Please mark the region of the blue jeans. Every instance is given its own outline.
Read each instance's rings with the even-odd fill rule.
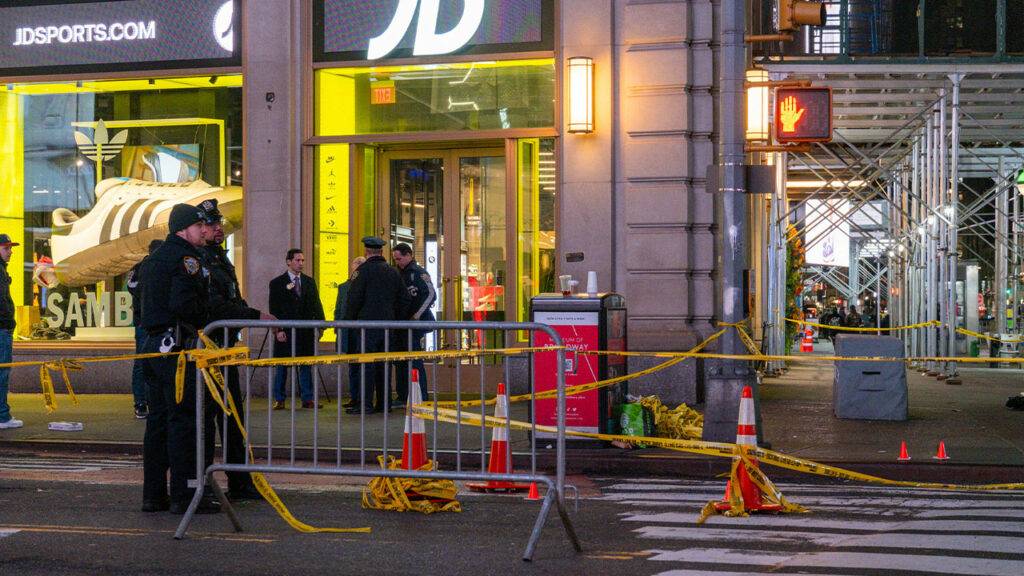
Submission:
[[[133,361],[132,376],[132,392],[135,406],[147,406],[147,388],[142,359]],[[148,336],[145,330],[139,326],[135,326],[135,348],[136,354],[141,353],[146,339]]]
[[[10,368],[0,368],[0,422],[6,422],[11,420],[10,410],[7,399],[9,387],[9,380]],[[0,329],[0,364],[3,364],[12,362],[12,330],[6,329]]]
[[[298,373],[299,381],[300,395],[303,402],[313,402],[313,389],[311,371],[311,366],[300,366],[295,368]],[[287,380],[287,374],[292,368],[282,366],[278,366],[275,370],[274,397],[276,401],[283,402],[288,396],[285,385]]]

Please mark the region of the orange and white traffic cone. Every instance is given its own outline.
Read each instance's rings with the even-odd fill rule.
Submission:
[[[813,344],[813,331],[809,328],[806,330],[802,340],[801,347],[801,352],[809,353],[814,351]]]
[[[403,441],[402,464],[401,468],[408,470],[417,470],[427,463],[425,423],[422,419],[414,417],[412,411],[414,406],[422,402],[422,396],[418,379],[418,371],[413,371],[407,399]]]
[[[751,386],[744,386],[741,395],[737,428],[736,444],[755,447],[757,443],[757,437],[755,413]],[[766,503],[762,501],[760,488],[751,480],[745,466],[741,462],[736,471],[736,477],[743,503],[743,507],[747,512],[762,511],[777,511],[782,510],[782,505]],[[731,499],[731,492],[735,487],[730,480],[727,484],[725,497],[722,501],[715,503],[715,508],[720,511],[727,511],[732,508]],[[757,461],[753,456],[749,456],[750,462],[757,468]]]
[[[942,461],[949,459],[945,448],[944,441],[940,440],[938,446],[936,455],[931,458]]]
[[[541,500],[539,493],[538,487],[536,482],[531,482],[528,493],[525,500],[532,501],[536,501]]]
[[[488,473],[497,474],[511,474],[512,470],[509,447],[508,430],[505,426],[497,426],[492,428],[492,436],[491,449],[488,464]],[[500,491],[511,492],[528,490],[529,486],[506,481],[492,481],[482,483],[466,483],[467,487],[475,491]],[[494,418],[504,422],[508,416],[508,402],[504,383],[499,383],[495,407]]]

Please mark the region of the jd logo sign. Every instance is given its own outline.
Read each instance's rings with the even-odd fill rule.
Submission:
[[[395,15],[385,31],[378,36],[370,39],[367,58],[371,60],[382,58],[390,53],[396,48],[408,31],[419,8],[413,51],[413,56],[446,54],[456,51],[470,41],[479,27],[484,14],[485,0],[463,0],[463,13],[457,24],[450,30],[438,33],[437,28],[441,0],[399,0]]]

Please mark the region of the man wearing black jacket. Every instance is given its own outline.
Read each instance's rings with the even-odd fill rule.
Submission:
[[[148,335],[142,348],[144,353],[167,353],[196,348],[198,330],[209,322],[209,271],[203,266],[201,249],[209,232],[201,209],[185,204],[177,204],[172,208],[168,222],[170,232],[161,246],[147,258],[140,271],[143,316],[142,325]],[[183,400],[180,404],[176,401],[175,379],[177,358],[172,355],[145,359],[144,367],[148,388],[149,409],[144,440],[143,512],[153,512],[170,509],[172,513],[184,514],[195,492],[188,483],[196,478],[196,407],[195,403],[196,369],[193,361],[186,364]],[[219,512],[220,505],[206,492],[197,513]],[[205,422],[208,432],[212,435],[212,422]],[[169,499],[167,473],[168,467],[170,471]]]
[[[269,296],[270,312],[277,318],[283,320],[324,320],[325,316],[315,281],[309,276],[302,273],[305,261],[303,252],[299,249],[293,248],[288,251],[286,257],[287,271],[281,275],[272,279],[269,285]],[[313,356],[319,339],[314,329],[287,329],[278,332],[274,347],[274,357]],[[303,408],[318,409],[322,407],[314,401],[311,366],[301,366],[296,368],[299,376],[300,391]],[[273,409],[285,409],[286,390],[285,385],[289,368],[278,366],[275,375]]]
[[[222,245],[224,241],[223,218],[216,199],[208,199],[199,204],[211,233],[203,250],[203,263],[210,272],[210,320],[275,320],[274,316],[250,307],[241,296],[235,269]],[[239,464],[245,462],[245,444],[243,436],[233,416],[229,416],[225,425],[224,412],[216,402],[208,402],[205,406],[214,413],[214,420],[220,436],[226,463]],[[242,472],[228,472],[228,498],[234,500],[261,499],[260,495],[253,484],[249,474]],[[238,367],[230,366],[226,368],[227,387],[236,405],[240,408],[242,400]],[[238,331],[221,329],[207,335],[222,348],[235,345]],[[206,457],[212,462],[215,438],[210,434],[206,439]],[[239,418],[244,417],[240,411]]]
[[[142,326],[142,302],[140,278],[140,270],[146,260],[146,257],[129,271],[126,280],[126,286],[132,297],[133,305],[133,323],[135,327],[135,348],[136,354],[141,353],[147,335]],[[132,374],[132,389],[134,404],[134,414],[137,419],[146,419],[148,412],[147,387],[144,373],[143,360],[135,359],[133,363]],[[150,242],[147,254],[152,255],[164,241],[158,239]]]
[[[7,271],[7,265],[11,257],[13,247],[21,244],[12,241],[8,234],[0,234],[0,364],[12,362],[13,349],[13,332],[16,325],[15,314],[15,307],[10,291],[12,280]],[[22,421],[11,416],[7,400],[8,392],[10,368],[0,368],[0,429],[9,429],[18,428],[24,425]]]
[[[381,238],[368,236],[363,238],[366,260],[354,273],[346,302],[344,320],[406,320],[411,298],[398,271],[389,264],[382,254],[385,243]],[[365,408],[366,412],[379,412],[388,409],[390,390],[386,389],[384,381],[385,365],[379,362],[368,364],[364,369],[366,377],[365,388],[369,396],[371,389],[377,406],[370,406],[371,398],[363,398],[363,405],[350,407],[346,412],[358,413]],[[385,330],[365,330],[365,350],[359,330],[349,330],[349,351],[383,352],[385,348]]]

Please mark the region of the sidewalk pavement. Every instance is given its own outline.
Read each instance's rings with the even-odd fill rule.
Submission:
[[[783,376],[764,379],[761,388],[762,436],[772,449],[794,456],[891,478],[962,483],[1024,482],[1024,413],[1003,407],[1008,397],[1024,392],[1024,369],[960,368],[962,385],[952,385],[908,370],[910,420],[900,422],[835,419],[832,409],[833,365],[829,362],[795,361]],[[144,421],[133,418],[131,395],[83,394],[77,407],[64,395],[57,395],[58,412],[46,415],[40,394],[11,394],[12,413],[26,422],[24,429],[0,430],[0,455],[11,449],[99,451],[140,455]],[[268,438],[273,438],[274,458],[292,458],[292,453],[281,450],[294,434],[298,446],[295,459],[312,458],[314,442],[321,461],[359,462],[359,446],[378,451],[387,437],[388,451],[401,450],[404,410],[395,410],[388,416],[386,430],[382,414],[367,415],[365,435],[359,433],[359,415],[346,415],[332,402],[319,411],[301,409],[269,411],[266,398],[254,398],[250,404],[249,428],[255,445],[266,448]],[[728,460],[660,449],[625,450],[593,443],[573,444],[566,463],[570,473],[661,474],[680,476],[711,476],[727,470]],[[441,464],[455,465],[455,447],[478,452],[462,456],[463,469],[481,467],[480,445],[489,446],[490,432],[481,437],[479,428],[427,423],[428,450],[439,447]],[[545,470],[553,463],[549,441],[538,440],[538,467]],[[527,454],[531,442],[528,433],[514,431],[510,440],[514,451]],[[84,430],[75,432],[47,430],[47,423],[54,421],[83,422]],[[901,441],[906,441],[912,460],[908,463],[896,463]],[[933,459],[939,441],[944,441],[949,460],[943,463]],[[512,419],[527,420],[527,405],[513,404]],[[822,339],[811,356],[831,354],[831,345]],[[772,469],[772,476],[792,476],[798,473]],[[337,450],[339,414],[341,419],[341,450]],[[528,458],[517,459],[517,467],[529,466]],[[369,453],[365,460],[372,465],[374,457]]]

